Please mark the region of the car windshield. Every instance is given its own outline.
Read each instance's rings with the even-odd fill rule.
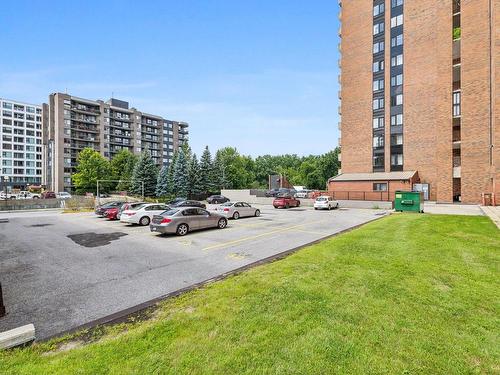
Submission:
[[[160,214],[162,216],[172,216],[176,214],[178,211],[179,213],[179,209],[170,209],[165,211]]]
[[[318,201],[326,201],[329,199],[325,197],[319,197],[315,200]]]

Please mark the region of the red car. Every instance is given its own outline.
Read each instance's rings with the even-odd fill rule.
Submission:
[[[118,220],[118,214],[120,211],[120,207],[111,207],[113,208],[106,209],[106,210],[104,213],[104,217],[105,217],[110,220]]]
[[[299,207],[300,205],[300,200],[299,200],[295,198],[290,195],[283,195],[276,197],[273,202],[273,206],[276,208],[280,208]]]
[[[46,191],[41,194],[42,199],[53,199],[57,198],[56,193],[51,191]]]

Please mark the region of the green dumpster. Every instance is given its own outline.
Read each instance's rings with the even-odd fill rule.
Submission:
[[[405,191],[395,191],[395,200],[394,205],[395,211],[399,211],[401,212],[406,211],[419,212],[424,213],[424,203],[423,192]]]

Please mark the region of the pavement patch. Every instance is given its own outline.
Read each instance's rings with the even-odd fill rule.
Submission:
[[[113,241],[118,240],[119,238],[127,235],[127,233],[119,232],[106,233],[100,234],[93,232],[87,232],[89,233],[73,234],[66,236],[79,245],[90,248],[103,246],[108,245]]]

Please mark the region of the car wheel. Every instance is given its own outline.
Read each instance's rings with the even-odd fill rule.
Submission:
[[[224,229],[227,225],[227,220],[225,218],[221,218],[220,220],[219,218],[218,224],[218,228],[220,229]]]
[[[150,218],[146,216],[145,216],[141,218],[139,222],[141,224],[139,225],[145,226],[149,225],[150,221]]]
[[[38,198],[40,197],[37,196],[33,197],[33,199],[40,199]]]
[[[255,212],[255,217],[259,217],[260,215],[260,210],[257,209]]]
[[[237,212],[234,212],[233,217],[233,219],[237,220],[238,218],[239,220],[240,216],[239,212],[235,211]]]
[[[314,210],[318,210],[318,208],[316,207],[314,207]]]
[[[328,210],[331,210],[332,208],[330,204],[328,207]]]
[[[176,233],[177,235],[182,236],[186,235],[188,233],[189,229],[188,225],[186,224],[180,224],[177,228]]]
[[[301,203],[299,202],[301,201],[298,201],[296,207],[299,207]]]

